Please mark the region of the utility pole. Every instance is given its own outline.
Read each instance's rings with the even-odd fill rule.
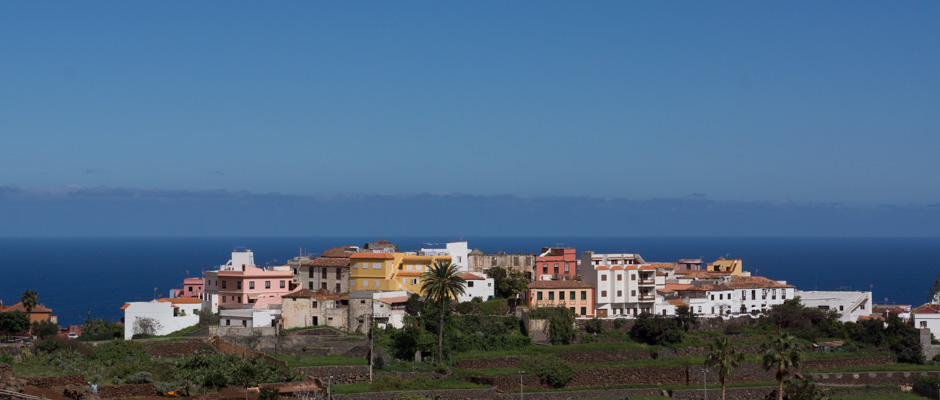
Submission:
[[[520,381],[520,400],[524,400],[524,394],[523,377],[525,373],[525,371],[519,371]]]
[[[707,368],[703,366],[703,375],[704,399],[707,400]]]
[[[374,331],[374,318],[373,314],[369,314],[369,335],[370,341],[369,362],[369,382],[371,383],[373,380],[373,360],[374,358],[373,353]],[[374,307],[373,310],[374,313]]]

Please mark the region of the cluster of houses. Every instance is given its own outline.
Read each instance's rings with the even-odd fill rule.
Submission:
[[[789,299],[799,297],[805,306],[838,311],[843,322],[885,315],[873,308],[871,292],[849,291],[800,291],[785,282],[752,275],[745,270],[742,259],[719,259],[709,263],[699,259],[683,259],[672,262],[647,262],[639,254],[619,253],[603,254],[569,248],[543,248],[539,254],[486,254],[479,250],[470,250],[467,242],[452,242],[441,248],[425,248],[412,252],[403,252],[395,245],[385,240],[358,246],[343,246],[324,251],[318,257],[301,255],[280,266],[258,267],[250,250],[235,250],[229,261],[199,278],[186,278],[181,288],[172,290],[169,297],[148,302],[132,302],[124,305],[125,338],[133,337],[137,319],[150,318],[158,322],[158,334],[165,334],[199,323],[199,313],[218,313],[221,326],[294,328],[324,325],[351,332],[367,332],[371,325],[403,327],[406,302],[412,294],[421,294],[421,276],[437,261],[447,261],[455,265],[466,283],[466,293],[456,300],[462,302],[475,298],[492,299],[495,293],[494,280],[486,275],[491,268],[498,267],[523,273],[530,281],[527,292],[519,300],[528,307],[567,307],[579,318],[633,318],[643,313],[674,316],[677,307],[686,306],[702,317],[758,316]],[[940,331],[940,305],[928,304],[906,312],[915,327]]]

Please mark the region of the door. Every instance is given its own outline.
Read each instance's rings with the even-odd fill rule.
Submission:
[[[598,309],[597,312],[597,317],[600,318],[607,318],[608,310],[606,309]]]

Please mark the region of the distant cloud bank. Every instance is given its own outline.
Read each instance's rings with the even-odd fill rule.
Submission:
[[[509,236],[516,235],[627,236],[940,236],[940,207],[892,204],[873,207],[852,206],[835,203],[751,202],[714,201],[699,193],[686,197],[633,200],[624,198],[487,196],[424,193],[409,195],[342,194],[310,196],[218,190],[184,191],[72,186],[56,188],[23,189],[12,186],[0,186],[0,236],[214,236],[237,235],[277,236],[310,235],[468,235]]]

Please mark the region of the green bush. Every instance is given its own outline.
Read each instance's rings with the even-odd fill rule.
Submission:
[[[550,327],[550,342],[555,345],[561,345],[570,344],[574,338],[576,333],[574,326],[575,315],[567,308],[563,307],[544,307],[532,310],[528,313],[531,319],[548,319]]]
[[[396,400],[434,400],[430,397],[425,396],[418,394],[404,392],[406,393],[400,393],[396,398]]]
[[[573,367],[569,362],[562,360],[550,355],[542,355],[531,357],[524,359],[520,365],[527,373],[537,375],[544,384],[553,387],[558,388],[562,387],[570,380],[574,373]]]
[[[179,389],[182,385],[174,382],[164,382],[156,381],[158,382],[153,382],[157,393],[165,394],[171,391],[175,391]]]
[[[57,336],[50,336],[46,338],[37,340],[32,343],[32,352],[39,354],[46,353],[44,354],[54,353],[60,351],[73,351],[80,354],[85,358],[91,358],[93,350],[89,345],[77,341],[59,337]]]
[[[602,333],[603,329],[603,324],[601,320],[595,317],[589,320],[585,324],[585,329],[587,333],[592,334],[597,334]]]
[[[679,343],[683,340],[683,334],[677,323],[674,319],[660,316],[654,316],[647,313],[643,313],[637,318],[636,322],[630,332],[630,336],[636,341],[652,345],[667,345]]]
[[[927,376],[922,376],[914,383],[913,390],[915,393],[925,397],[931,398],[938,393],[938,390],[940,390],[940,379],[929,375]]]
[[[434,366],[434,372],[446,375],[450,373],[450,370],[447,365],[446,365],[442,363],[439,363]]]
[[[85,341],[91,341],[110,340],[123,337],[124,332],[124,328],[119,324],[101,319],[91,319],[86,321],[86,323],[83,328],[80,340]]]
[[[120,340],[116,340],[105,343],[99,345],[94,348],[93,355],[94,359],[100,362],[106,366],[111,366],[123,363],[133,364],[149,362],[150,358],[146,350],[142,344],[136,342]]]
[[[279,389],[270,386],[266,386],[259,389],[259,393],[258,398],[260,400],[277,400],[280,394]]]
[[[521,350],[529,347],[533,344],[530,337],[516,334],[512,335],[505,335],[487,336],[479,334],[460,337],[455,346],[455,350],[459,352],[476,351],[500,351]]]
[[[125,383],[132,384],[149,383],[153,383],[153,378],[151,372],[141,371],[134,374],[130,375],[125,378]]]
[[[405,389],[406,384],[405,380],[399,376],[394,374],[388,374],[386,375],[380,375],[374,378],[372,383],[368,384],[371,391],[396,391]]]
[[[488,316],[493,316],[505,314],[508,308],[504,300],[498,299],[494,299],[482,303],[478,305],[479,310],[483,315]]]

